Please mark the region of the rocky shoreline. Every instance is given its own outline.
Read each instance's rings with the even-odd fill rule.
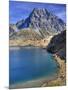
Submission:
[[[66,65],[65,60],[63,60],[58,56],[55,54],[53,55],[56,61],[59,65],[58,66],[59,69],[57,77],[55,80],[52,80],[48,82],[45,82],[42,86],[42,87],[51,86],[62,86],[66,85]]]
[[[30,81],[26,83],[22,84],[24,83],[14,85],[10,85],[9,89],[10,88],[24,88],[37,87],[42,87],[55,86],[61,86],[66,85],[66,65],[65,60],[61,59],[57,54],[53,54],[53,56],[58,65],[57,66],[58,70],[57,75],[56,77],[49,80],[44,79],[46,78],[37,80]],[[19,40],[11,40],[9,41],[10,47],[13,47],[11,48],[16,47],[19,49],[20,49],[20,48],[25,46],[26,47],[27,46],[32,47],[30,46],[35,47],[39,47],[43,49],[45,49],[48,45],[49,44],[51,39],[53,36],[50,36],[50,37],[40,40],[23,40],[25,41],[21,40],[23,41]]]
[[[55,86],[61,86],[66,85],[66,65],[65,61],[60,59],[60,57],[55,54],[53,56],[55,59],[58,65],[57,64],[58,71],[56,77],[51,78],[48,80],[45,79],[45,77],[41,79],[29,81],[25,83],[21,83],[13,85],[11,85],[8,87],[12,89],[13,87],[13,89],[16,88],[28,88],[32,87],[30,88],[35,87],[42,87]]]

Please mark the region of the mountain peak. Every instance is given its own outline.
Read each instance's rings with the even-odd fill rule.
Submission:
[[[43,8],[34,8],[33,11],[44,11],[42,12],[49,11],[47,9]]]
[[[50,14],[47,9],[41,8],[34,8],[31,14],[30,15],[30,16],[34,15],[36,17],[40,17],[45,16]]]
[[[32,12],[30,14],[28,18],[26,19],[25,20],[21,25],[20,23],[18,27],[19,29],[26,28],[31,28],[35,30],[36,31],[40,32],[40,30],[44,32],[43,33],[45,32],[50,33],[57,33],[62,31],[65,30],[65,22],[64,24],[63,20],[59,19],[58,16],[55,15],[48,11],[47,9],[43,8],[34,8]]]

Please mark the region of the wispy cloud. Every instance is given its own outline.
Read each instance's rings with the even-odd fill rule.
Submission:
[[[62,21],[63,19],[65,23],[66,21],[66,13],[64,12],[60,12],[56,15],[60,18],[62,18]]]

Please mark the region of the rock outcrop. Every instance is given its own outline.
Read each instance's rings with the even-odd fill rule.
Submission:
[[[59,34],[54,36],[51,40],[48,46],[47,45],[47,50],[52,53],[57,54],[60,58],[65,59],[66,59],[66,31],[67,30],[63,31]]]

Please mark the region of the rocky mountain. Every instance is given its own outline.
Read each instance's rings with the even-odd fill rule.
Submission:
[[[44,37],[40,37],[42,36],[40,35],[34,31],[30,29],[28,29],[26,28],[19,31],[16,31],[15,27],[17,26],[11,25],[10,24],[9,31],[9,36],[10,40],[19,39],[25,40],[23,39],[28,40],[38,40],[43,38]]]
[[[28,19],[27,17],[24,21],[23,19],[19,21],[15,24],[10,24],[9,27],[9,39],[12,40],[17,39],[15,40],[20,39],[22,39],[20,40],[25,39],[35,40],[38,39],[36,40],[47,38],[48,36],[52,36],[61,32],[65,30],[65,23],[60,19],[56,16],[54,15],[46,9],[42,8],[34,8],[33,10],[28,17]]]
[[[23,18],[22,20],[18,21],[16,24],[16,25],[19,29],[24,22]]]
[[[13,34],[14,32],[15,34],[15,29],[13,28],[14,26],[15,25],[11,24],[9,26],[9,36],[10,38]]]
[[[45,37],[47,35],[49,35],[61,32],[62,31],[65,29],[65,24],[61,19],[54,15],[46,9],[42,8],[34,8],[32,12],[30,14],[28,18],[24,20],[22,20],[16,23],[17,28],[20,29],[27,28],[31,28],[39,34],[41,35],[41,34]]]
[[[61,57],[59,58],[66,59],[66,31],[67,30],[63,31],[59,34],[54,36],[51,40],[47,48],[47,49],[49,52],[57,54],[59,56]]]

